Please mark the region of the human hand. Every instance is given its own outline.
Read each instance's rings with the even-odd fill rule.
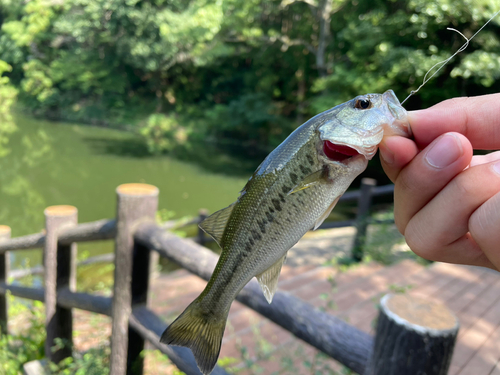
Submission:
[[[500,150],[500,94],[450,99],[424,110],[409,112],[409,121],[415,140],[394,136],[385,138],[380,146],[382,165],[389,178],[395,183],[394,208],[396,225],[410,247],[417,255],[430,260],[482,266],[500,270],[500,151],[481,156],[473,156],[473,149]]]

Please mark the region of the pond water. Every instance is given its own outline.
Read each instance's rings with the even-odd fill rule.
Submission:
[[[38,232],[44,228],[44,208],[51,205],[69,204],[77,207],[79,223],[115,217],[115,188],[122,183],[140,182],[155,185],[160,189],[160,208],[175,212],[175,217],[196,216],[200,208],[205,208],[212,212],[228,205],[235,200],[248,177],[233,177],[208,171],[196,165],[184,162],[165,156],[149,156],[135,135],[127,132],[102,128],[44,121],[23,116],[16,116],[15,120],[18,130],[11,135],[8,147],[11,153],[0,158],[0,223],[12,227],[12,237]],[[41,251],[33,250],[13,253],[13,268],[32,266],[41,263]],[[79,245],[79,251],[94,255],[112,251],[112,242],[105,242]]]

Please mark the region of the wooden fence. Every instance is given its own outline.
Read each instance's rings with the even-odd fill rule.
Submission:
[[[77,225],[77,208],[70,206],[53,206],[45,209],[46,227],[44,232],[10,239],[10,227],[0,226],[0,324],[2,333],[6,334],[8,321],[6,291],[18,297],[45,302],[47,335],[46,350],[47,359],[56,362],[72,354],[70,345],[52,352],[57,337],[72,344],[72,308],[112,316],[110,375],[143,374],[141,354],[146,339],[167,356],[177,367],[188,375],[200,374],[190,350],[182,347],[170,347],[160,343],[159,338],[167,325],[148,308],[148,292],[152,263],[156,262],[155,254],[165,257],[204,279],[209,279],[217,261],[217,255],[189,239],[180,238],[158,226],[155,222],[158,200],[158,188],[143,184],[124,184],[117,188],[117,220],[104,220]],[[256,281],[252,280],[237,296],[237,300],[276,323],[359,374],[445,374],[448,368],[458,327],[457,322],[450,317],[450,324],[440,324],[439,329],[431,327],[427,330],[420,324],[405,318],[404,312],[392,311],[390,306],[382,310],[384,325],[379,324],[375,338],[337,318],[320,311],[305,302],[286,293],[277,291],[272,304],[267,303]],[[76,292],[76,242],[115,239],[114,297],[106,297]],[[8,283],[9,268],[7,251],[43,248],[44,272],[44,288],[26,287]],[[405,346],[393,338],[402,336],[401,331],[405,332],[410,344]],[[213,371],[214,375],[228,374],[225,370],[217,366]],[[389,344],[396,348],[405,347],[397,356]]]
[[[377,196],[392,195],[394,191],[394,185],[376,186],[376,180],[369,178],[363,178],[361,181],[361,186],[359,190],[351,191],[347,192],[340,198],[340,202],[357,202],[355,219],[339,221],[328,221],[323,223],[318,229],[328,229],[346,227],[352,226],[356,228],[351,255],[354,261],[358,262],[362,260],[367,228],[369,224],[390,224],[395,222],[391,219],[385,220],[372,220],[369,215],[372,211],[372,198]],[[200,209],[198,216],[193,219],[186,222],[182,223],[181,228],[177,227],[178,223],[174,220],[164,223],[163,227],[167,229],[174,227],[181,229],[186,226],[193,225],[197,225],[210,215],[206,209]],[[31,268],[11,270],[9,274],[11,278],[18,279],[30,275],[42,275],[44,272],[44,267],[40,265]],[[76,266],[83,266],[98,263],[114,263],[114,254],[110,253],[96,256],[79,261]],[[214,241],[212,237],[208,236],[200,227],[198,227],[196,236],[190,238],[194,241],[203,246]]]
[[[394,223],[394,220],[370,220],[369,215],[372,208],[372,199],[377,196],[390,195],[394,194],[394,185],[392,184],[376,187],[376,180],[369,178],[362,178],[361,183],[360,190],[351,191],[347,192],[339,198],[339,203],[351,202],[353,201],[357,202],[356,216],[354,220],[323,222],[318,229],[328,229],[352,226],[356,228],[351,255],[354,261],[360,262],[363,257],[363,248],[365,243],[368,224],[381,224]],[[206,243],[215,241],[210,237],[208,237],[202,229],[198,227],[198,233],[195,239],[197,243],[203,245]],[[207,210],[200,210],[198,218],[190,222],[198,224],[202,222],[208,215]]]

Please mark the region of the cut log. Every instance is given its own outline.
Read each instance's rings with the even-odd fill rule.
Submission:
[[[450,364],[459,327],[458,318],[442,304],[403,294],[394,295],[388,294],[382,298],[378,320],[374,348],[365,375],[381,375],[396,374],[415,375],[419,374],[434,375],[446,375]]]

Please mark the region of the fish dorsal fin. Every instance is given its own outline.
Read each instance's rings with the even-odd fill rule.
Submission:
[[[256,276],[265,297],[269,304],[271,303],[274,295],[277,289],[278,280],[281,270],[283,264],[286,258],[286,254],[264,272]]]
[[[220,245],[221,240],[226,226],[235,204],[235,202],[229,206],[214,213],[208,217],[199,224],[199,227],[209,235]]]
[[[340,198],[341,197],[337,197],[325,211],[317,220],[315,223],[313,230],[316,230],[324,221],[330,214],[333,209],[338,202]]]
[[[298,191],[306,189],[321,183],[325,183],[325,174],[323,170],[319,170],[307,176],[302,180],[297,183],[288,193],[288,195],[298,192]]]

